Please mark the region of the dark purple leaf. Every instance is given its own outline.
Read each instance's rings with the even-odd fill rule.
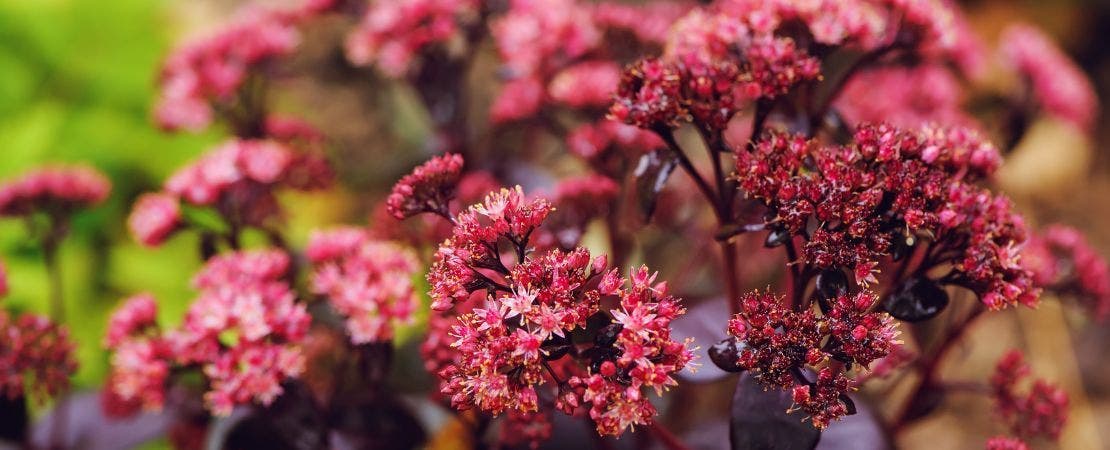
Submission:
[[[948,294],[936,282],[925,277],[915,277],[904,282],[895,292],[884,299],[884,309],[897,319],[909,322],[919,322],[933,318],[946,308],[949,302]]]
[[[20,396],[13,399],[4,395],[0,395],[0,441],[5,441],[15,443],[22,443],[26,438],[29,421],[25,398]]]
[[[815,448],[821,437],[821,432],[814,428],[801,413],[786,413],[792,404],[790,393],[778,390],[766,390],[751,374],[745,373],[740,376],[733,399],[730,427],[731,449],[736,450],[809,450]]]
[[[645,220],[650,219],[654,211],[658,194],[664,187],[666,182],[677,166],[677,159],[668,149],[657,149],[643,155],[640,159],[634,171],[636,186],[636,193],[638,204]]]
[[[876,418],[867,403],[856,397],[850,397],[857,408],[857,414],[844,417],[840,420],[832,423],[822,434],[816,450],[889,450],[891,446],[881,425]]]
[[[734,337],[729,337],[711,346],[708,350],[708,354],[711,361],[719,368],[727,372],[737,373],[741,372],[745,369],[739,365],[739,357],[745,345]]]
[[[673,338],[678,341],[693,338],[695,346],[700,347],[700,352],[706,352],[712,344],[717,343],[728,337],[726,333],[727,323],[730,313],[729,309],[724,298],[712,298],[697,304],[689,308],[685,314],[675,319],[672,323]],[[678,373],[678,377],[688,382],[711,382],[720,380],[732,374],[722,370],[714,364],[701,364],[695,368],[689,367]]]

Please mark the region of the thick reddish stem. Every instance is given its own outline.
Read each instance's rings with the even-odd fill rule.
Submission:
[[[723,267],[724,275],[724,282],[726,286],[726,291],[728,296],[727,301],[732,315],[741,313],[739,278],[737,272],[737,264],[736,245],[731,242],[722,242],[720,246],[724,262]]]
[[[690,450],[677,436],[675,436],[672,432],[656,422],[653,422],[648,428],[657,438],[660,443],[669,450]]]
[[[972,323],[981,316],[985,309],[982,305],[976,305],[974,310],[963,320],[953,325],[929,358],[924,360],[918,365],[922,378],[913,392],[890,427],[892,433],[896,434],[911,422],[907,417],[909,410],[918,398],[925,394],[928,390],[937,387],[939,374],[938,370],[948,352],[955,346],[971,327]]]

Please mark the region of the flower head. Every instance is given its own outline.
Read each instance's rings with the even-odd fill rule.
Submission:
[[[138,198],[128,219],[128,226],[134,238],[143,245],[152,246],[158,246],[181,225],[181,215],[179,201],[172,195],[161,193],[147,193]]]
[[[24,314],[15,319],[6,312],[0,311],[0,364],[0,394],[12,399],[22,396],[28,396],[42,402],[67,390],[70,385],[69,378],[76,372],[77,363],[74,357],[74,347],[65,328],[53,323],[45,317],[33,314]]]
[[[119,345],[127,338],[137,334],[141,334],[146,328],[156,325],[157,306],[154,297],[148,293],[141,293],[128,298],[110,317],[104,341],[105,346],[111,348]]]
[[[1079,231],[1065,225],[1053,225],[1034,235],[1024,252],[1022,263],[1032,271],[1037,285],[1055,293],[1076,298],[1091,311],[1097,320],[1103,320],[1110,316],[1110,267]]]
[[[648,424],[656,412],[646,397],[648,390],[660,393],[676,383],[673,376],[694,358],[688,343],[671,340],[669,323],[684,312],[677,299],[668,295],[665,283],[654,283],[656,276],[645,267],[632,272],[630,288],[614,269],[606,271],[607,257],[592,258],[586,249],[531,251],[531,237],[552,208],[542,199],[526,200],[519,188],[492,194],[456,217],[453,235],[441,245],[428,278],[432,285],[433,308],[440,315],[457,304],[457,317],[432,320],[430,335],[421,351],[436,359],[428,364],[444,380],[440,391],[451,398],[452,406],[461,409],[475,407],[497,415],[506,411],[516,415],[544,414],[551,404],[542,405],[543,386],[553,381],[554,406],[568,413],[587,403],[599,433],[616,435],[635,425]],[[571,333],[597,333],[592,348],[572,353]],[[601,299],[605,296],[619,297],[619,309],[601,311]],[[475,305],[471,292],[486,290],[485,303]],[[499,250],[506,246],[516,259],[506,262]],[[449,341],[453,354],[441,344]]]
[[[840,295],[829,299],[824,314],[819,315],[811,309],[795,311],[781,298],[769,293],[754,291],[744,295],[739,301],[744,312],[729,320],[728,333],[741,343],[738,361],[739,367],[753,371],[764,386],[790,391],[796,406],[807,413],[815,427],[823,428],[849,412],[848,394],[854,380],[846,374],[855,365],[866,369],[872,362],[886,357],[898,349],[897,332],[890,316],[884,313],[869,312],[876,299],[875,295],[865,291],[852,295]],[[833,360],[845,363],[844,371],[824,364]],[[816,372],[816,379],[811,381],[806,374],[811,371]]]
[[[1082,130],[1089,130],[1094,122],[1098,107],[1096,94],[1093,87],[1080,68],[1063,53],[1043,32],[1029,25],[1017,24],[1006,29],[1000,39],[1001,45],[1001,52],[1007,62],[1029,83],[1036,101],[1046,113],[1073,124]]]
[[[160,79],[160,95],[155,110],[155,118],[160,126],[168,130],[200,131],[210,124],[215,113],[213,105],[237,101],[237,92],[260,67],[276,58],[290,54],[301,40],[290,15],[275,10],[249,10],[234,21],[215,33],[179,47],[164,63]]]
[[[428,274],[428,280],[432,288],[433,310],[448,310],[454,302],[466,299],[472,292],[494,286],[490,279],[477,269],[494,270],[504,267],[498,247],[499,242],[511,242],[521,246],[553,209],[545,199],[527,200],[522,190],[517,187],[489,194],[483,202],[472,206],[456,216],[456,225],[450,238],[442,243],[436,253],[434,262]]]
[[[1026,443],[1020,439],[1002,436],[996,436],[989,439],[986,445],[986,450],[1028,450],[1028,447]]]
[[[108,404],[156,409],[162,406],[167,375],[171,369],[199,367],[210,387],[205,396],[206,406],[216,415],[227,415],[236,404],[255,402],[267,405],[282,391],[281,385],[286,379],[299,376],[304,368],[304,359],[298,344],[304,339],[310,319],[304,305],[295,302],[295,294],[284,279],[290,266],[286,253],[272,250],[230,253],[212,258],[192,280],[199,294],[190,306],[180,327],[159,333],[153,322],[153,300],[145,295],[133,297],[114,315],[106,342],[114,349],[109,386]]]
[[[974,132],[959,128],[924,127],[916,132],[907,132],[885,125],[865,125],[858,128],[851,144],[825,147],[799,136],[770,133],[757,143],[753,151],[737,150],[737,176],[741,190],[770,207],[768,227],[787,236],[803,237],[801,260],[820,269],[837,268],[853,272],[857,281],[864,284],[875,281],[873,273],[881,257],[916,247],[920,241],[930,240],[943,251],[924,263],[927,267],[951,264],[956,270],[944,281],[973,289],[987,306],[998,308],[1018,302],[1033,305],[1039,291],[1032,285],[1031,274],[1018,263],[1018,252],[1026,239],[1024,224],[1006,199],[971,183],[989,176],[1001,162],[997,150]]]
[[[362,229],[346,228],[327,232],[313,232],[306,252],[315,266],[312,281],[314,292],[326,295],[332,306],[346,318],[346,328],[353,344],[386,341],[392,338],[395,326],[408,320],[415,309],[418,301],[413,285],[413,278],[420,265],[410,249],[395,243],[370,239]]]
[[[999,360],[990,381],[997,414],[1008,423],[1014,433],[1022,437],[1031,437],[1042,436],[1054,439],[1058,438],[1067,419],[1068,405],[1068,395],[1061,388],[1040,379],[1034,381],[1030,390],[1025,395],[1018,392],[1018,383],[1029,375],[1030,369],[1020,351],[1012,350]]]
[[[479,3],[473,0],[387,0],[375,2],[368,7],[359,24],[347,37],[346,52],[348,59],[356,65],[364,66],[373,65],[390,77],[399,78],[406,75],[415,68],[421,54],[438,45],[444,45],[460,36],[463,26],[477,19]]]
[[[0,216],[23,216],[39,211],[69,211],[96,205],[104,201],[110,193],[111,184],[104,175],[92,168],[83,166],[58,166],[36,169],[28,172],[15,179],[0,184]]]
[[[399,220],[424,212],[449,213],[448,204],[455,196],[456,187],[460,180],[464,162],[462,156],[454,153],[435,157],[417,167],[409,174],[404,176],[395,184],[387,201],[388,212]]]

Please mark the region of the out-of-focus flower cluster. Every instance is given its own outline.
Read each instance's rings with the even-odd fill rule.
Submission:
[[[347,57],[357,65],[374,65],[387,75],[398,78],[408,74],[413,67],[420,53],[428,51],[434,45],[448,45],[451,41],[463,40],[461,34],[470,25],[478,21],[480,1],[475,0],[387,0],[373,2],[368,7],[359,25],[347,36],[346,47]]]
[[[1023,259],[1025,265],[1031,268],[1038,286],[1057,294],[1075,298],[1099,320],[1103,320],[1110,316],[1110,266],[1095,250],[1078,230],[1064,225],[1053,225],[1034,235],[1024,252]]]
[[[217,113],[235,125],[245,125],[260,108],[257,87],[250,84],[263,82],[264,77],[255,76],[268,62],[291,53],[299,43],[300,37],[295,27],[298,15],[289,12],[261,9],[252,9],[243,13],[232,22],[211,35],[191,42],[175,50],[164,63],[160,79],[160,96],[155,109],[155,117],[160,126],[168,130],[200,131],[209,126]]]
[[[461,155],[449,154],[435,157],[416,168],[396,183],[386,202],[389,214],[400,220],[422,213],[429,212],[441,215],[450,215],[449,203],[455,196],[455,188],[460,180],[463,164]]]
[[[181,327],[160,333],[153,320],[155,309],[152,298],[140,295],[127,301],[113,317],[106,342],[114,351],[109,379],[109,403],[115,404],[116,413],[129,413],[140,407],[156,410],[162,406],[167,379],[171,370],[198,368],[207,380],[208,390],[204,396],[208,408],[217,415],[228,415],[235,405],[255,402],[267,405],[282,392],[282,382],[300,374],[304,368],[304,359],[298,346],[309,326],[309,317],[303,305],[296,303],[294,293],[284,279],[289,271],[289,257],[278,251],[255,251],[221,255],[210,260],[192,281],[200,294],[190,306]],[[132,405],[129,410],[118,405]]]
[[[1000,359],[990,381],[996,412],[1009,426],[1012,432],[1023,439],[1037,437],[1058,438],[1067,419],[1068,407],[1068,395],[1060,388],[1042,379],[1035,379],[1026,394],[1020,393],[1018,384],[1029,375],[1030,369],[1020,351],[1012,350]]]
[[[213,207],[231,227],[265,227],[281,219],[281,210],[275,197],[276,189],[312,190],[329,186],[333,174],[322,154],[312,151],[299,151],[289,145],[272,140],[249,140],[233,139],[218,146],[174,174],[166,181],[163,193],[144,194],[136,203],[128,221],[133,236],[141,243],[152,246],[159,245],[175,231],[184,228],[180,202],[196,207]]]
[[[23,216],[36,212],[46,212],[54,214],[65,214],[73,210],[96,205],[104,201],[110,193],[111,185],[108,179],[98,171],[84,166],[58,166],[31,170],[14,179],[0,185],[0,216]]]
[[[780,245],[800,235],[804,240],[800,259],[818,268],[843,268],[855,274],[856,281],[864,284],[875,281],[873,273],[880,259],[901,247],[903,252],[928,241],[931,252],[924,268],[951,263],[953,270],[940,281],[970,288],[992,309],[1015,303],[1034,304],[1038,296],[1030,272],[1019,263],[1019,252],[1026,238],[1025,226],[1006,199],[972,183],[992,174],[1000,161],[996,148],[968,129],[927,127],[917,132],[904,131],[885,125],[863,125],[856,130],[853,143],[845,146],[824,146],[796,135],[771,133],[758,141],[753,151],[737,150],[737,178],[744,193],[765,203],[771,210],[765,225],[774,233],[786,233],[775,244]]]
[[[923,64],[911,67],[886,66],[858,72],[848,81],[838,99],[836,107],[850,125],[882,121],[901,128],[913,129],[932,122],[949,126],[973,126],[974,121],[963,109],[964,92],[959,79],[947,68],[939,64]]]
[[[661,57],[642,61],[626,69],[617,98],[609,112],[616,119],[645,128],[675,125],[682,120],[690,120],[712,130],[723,130],[733,115],[760,99],[769,100],[789,92],[792,88],[821,78],[821,64],[813,54],[827,54],[835,47],[846,47],[878,57],[897,49],[915,52],[931,61],[949,61],[969,71],[975,71],[970,62],[981,60],[982,47],[946,1],[941,0],[911,1],[769,1],[727,0],[692,11],[674,24]],[[949,86],[948,90],[929,98],[935,105],[923,104],[918,108],[949,107],[957,98],[958,86]],[[880,106],[863,103],[852,113],[865,114],[875,112]],[[886,110],[900,110],[904,108],[887,106]],[[912,75],[936,75],[934,71]],[[797,32],[799,22],[806,30]],[[905,96],[915,95],[900,88]]]
[[[40,403],[67,390],[70,384],[69,379],[76,371],[77,365],[74,355],[74,347],[65,328],[52,322],[47,318],[39,315],[26,313],[14,318],[5,311],[0,311],[0,394],[12,399],[24,396],[35,398]]]
[[[1046,36],[1040,30],[1028,25],[1019,24],[1011,26],[1005,30],[1000,38],[1002,56],[1029,86],[1035,103],[1047,114],[1068,122],[1085,131],[1090,129],[1094,122],[1098,107],[1096,94],[1093,87],[1080,68],[1068,57]]]
[[[986,445],[986,450],[1028,450],[1028,446],[1021,439],[1003,436],[996,436],[989,439]]]
[[[738,364],[740,368],[753,371],[764,386],[791,391],[796,407],[808,414],[815,428],[825,428],[831,422],[849,413],[854,407],[847,395],[852,384],[848,374],[854,365],[864,370],[874,361],[884,358],[900,345],[893,319],[885,313],[870,312],[877,301],[876,296],[867,292],[837,295],[823,301],[828,305],[820,316],[811,309],[795,311],[785,299],[768,292],[753,291],[740,298],[742,312],[729,320],[728,333],[740,342]],[[816,372],[816,379],[811,380],[809,368]],[[843,363],[843,369],[829,362]]]
[[[392,340],[396,326],[409,321],[419,303],[412,281],[421,265],[410,249],[392,242],[372,240],[364,229],[343,228],[325,232],[313,232],[306,250],[309,260],[315,265],[312,280],[313,291],[326,296],[335,310],[346,317],[346,329],[352,343],[359,344]]]

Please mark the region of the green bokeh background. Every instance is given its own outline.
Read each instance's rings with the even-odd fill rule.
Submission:
[[[169,135],[160,132],[152,123],[149,112],[159,64],[173,42],[173,20],[165,2],[148,0],[0,0],[0,146],[5,154],[0,160],[0,179],[8,179],[32,167],[50,163],[86,163],[109,175],[113,184],[112,197],[100,207],[78,214],[62,250],[66,312],[81,366],[73,382],[78,389],[99,386],[107,370],[107,355],[100,346],[108,313],[123,297],[139,291],[150,291],[160,299],[162,323],[175,323],[191,295],[187,282],[197,266],[194,239],[187,234],[158,249],[143,248],[127,237],[125,223],[130,202],[141,192],[155,189],[168,174],[220,138],[216,132],[203,135]],[[0,225],[0,255],[8,271],[10,294],[1,301],[8,310],[45,312],[48,294],[42,253],[29,237],[20,220],[1,220]]]

